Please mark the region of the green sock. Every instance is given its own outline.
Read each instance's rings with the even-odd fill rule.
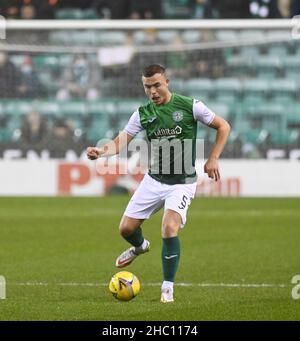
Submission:
[[[143,233],[142,235],[142,230],[139,226],[132,234],[128,236],[124,236],[124,239],[132,245],[136,247],[137,247],[141,246],[144,240]]]
[[[162,255],[162,260],[163,272],[164,280],[167,281],[174,282],[175,276],[179,265],[180,255],[180,242],[178,237],[174,237],[168,238],[163,238]]]

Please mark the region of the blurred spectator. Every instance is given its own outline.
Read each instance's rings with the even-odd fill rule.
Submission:
[[[94,0],[91,6],[96,9],[99,14],[99,15],[104,16],[107,20],[108,18],[113,19],[123,19],[128,18],[129,14],[130,6],[130,0]]]
[[[213,59],[211,59],[211,56],[208,52],[207,54],[204,50],[203,52],[198,60],[196,60],[195,64],[190,65],[188,64],[190,68],[190,75],[193,75],[193,77],[207,78],[211,78],[215,79],[217,78],[221,78],[225,76],[225,67],[224,58],[223,54],[221,50],[215,50],[215,54]]]
[[[54,12],[57,7],[58,1],[59,0],[39,0],[38,5],[36,7],[37,14],[36,17],[38,19],[54,19]]]
[[[54,17],[54,10],[58,7],[59,1],[60,0],[21,0],[20,2],[22,3],[20,16],[24,19],[53,19]]]
[[[75,56],[72,64],[65,72],[63,78],[63,84],[65,88],[59,90],[57,94],[57,99],[62,100],[67,100],[73,98],[78,98],[97,99],[99,96],[99,90],[96,89],[100,81],[100,70],[98,65],[96,65],[88,60],[86,55],[80,54],[81,55]]]
[[[211,4],[210,0],[194,0],[193,10],[193,14],[192,18],[199,19],[208,19],[212,18],[216,15],[218,14],[214,13],[213,8]]]
[[[38,111],[30,111],[24,118],[21,128],[21,134],[19,142],[22,144],[22,148],[34,148],[35,150],[40,149],[43,147],[49,133],[48,128],[47,120],[43,117],[41,115]]]
[[[55,123],[49,136],[48,149],[52,158],[64,158],[67,151],[76,149],[76,143],[74,140],[74,131],[70,127],[64,119],[58,119]]]
[[[94,1],[92,0],[56,0],[57,6],[59,8],[78,8],[85,9],[91,7]],[[101,2],[101,0],[98,1]]]
[[[12,6],[13,7],[8,7],[5,12],[5,15],[6,19],[18,19],[19,17],[19,8]]]
[[[250,8],[249,6],[250,13],[252,18],[280,18],[281,16],[277,4],[277,0],[250,0]]]
[[[0,52],[0,90],[1,88],[0,94],[0,98],[16,98],[20,96],[20,93],[22,81],[22,75],[19,70],[15,66],[15,65],[8,60],[8,55],[4,52]]]
[[[300,0],[293,0],[291,7],[291,17],[294,17],[296,15],[300,15]]]
[[[36,18],[36,8],[32,5],[23,5],[20,9],[20,18],[23,19],[32,20]]]
[[[235,18],[249,18],[250,15],[249,10],[249,1],[233,0],[224,0],[220,1],[214,1],[214,5],[215,9],[219,12],[219,15],[218,15],[220,19]],[[265,0],[256,0],[264,2]]]
[[[291,8],[291,0],[277,0],[277,6],[279,13],[282,18],[290,18]]]
[[[161,18],[161,0],[131,0],[130,13],[130,18],[133,19],[157,19]]]
[[[32,58],[29,56],[24,56],[24,60],[22,66],[21,65],[22,78],[22,82],[20,86],[20,94],[22,98],[32,98],[39,97],[43,92],[38,76],[36,72],[33,68],[32,62]]]
[[[0,5],[1,11],[1,15],[4,15],[6,19],[18,19],[19,17],[19,8],[20,0],[13,0],[7,1],[1,0]]]

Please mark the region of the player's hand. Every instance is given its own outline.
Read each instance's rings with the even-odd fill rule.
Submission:
[[[93,160],[94,160],[100,157],[101,155],[101,150],[99,148],[95,147],[88,147],[87,150],[87,155],[88,159]]]
[[[218,181],[220,179],[220,175],[218,163],[218,159],[213,157],[208,159],[204,166],[204,172],[208,174],[208,177],[213,179],[216,181]]]

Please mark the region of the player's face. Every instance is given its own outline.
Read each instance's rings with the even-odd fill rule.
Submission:
[[[142,80],[145,92],[151,101],[157,105],[163,104],[167,103],[170,99],[171,98],[171,94],[168,88],[169,81],[170,80],[166,79],[165,75],[158,73],[157,73],[150,77],[142,77]]]

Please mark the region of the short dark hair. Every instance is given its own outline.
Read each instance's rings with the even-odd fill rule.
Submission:
[[[145,77],[151,77],[155,74],[157,73],[161,74],[165,74],[166,70],[162,65],[158,64],[153,64],[146,66],[143,70],[142,75]]]

